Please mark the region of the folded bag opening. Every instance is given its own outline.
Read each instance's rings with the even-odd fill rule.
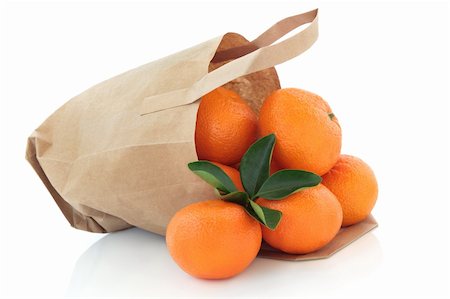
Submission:
[[[318,9],[316,9],[305,13],[286,18],[275,24],[253,41],[247,45],[219,52],[212,58],[212,62],[218,62],[226,60],[235,59],[205,75],[189,87],[151,96],[144,98],[142,104],[140,112],[143,115],[189,104],[198,100],[201,96],[230,81],[236,78],[272,67],[294,58],[304,52],[312,46],[318,37]],[[274,42],[280,39],[286,34],[307,23],[311,23],[305,29],[282,41],[274,44]]]

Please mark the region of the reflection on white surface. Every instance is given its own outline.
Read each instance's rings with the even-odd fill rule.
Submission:
[[[276,296],[282,290],[284,294],[310,295],[319,292],[323,295],[332,294],[336,288],[352,287],[359,282],[365,281],[375,271],[382,260],[382,252],[379,242],[372,231],[330,258],[322,260],[303,262],[281,261],[257,258],[247,270],[232,279],[217,281],[209,281],[193,278],[181,271],[171,259],[165,245],[164,237],[135,228],[124,231],[109,234],[92,245],[77,261],[67,292],[67,297],[102,296],[131,297],[138,296],[219,296]]]

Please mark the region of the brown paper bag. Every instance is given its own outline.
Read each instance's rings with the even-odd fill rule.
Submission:
[[[134,69],[96,85],[70,100],[55,112],[29,136],[26,157],[38,174],[71,225],[76,228],[93,232],[111,232],[134,226],[159,234],[164,234],[166,226],[175,212],[190,203],[215,197],[212,188],[187,169],[187,163],[197,159],[194,141],[195,124],[199,98],[210,91],[225,84],[243,96],[256,112],[266,95],[279,87],[278,77],[272,67],[288,60],[307,50],[316,41],[318,34],[317,9],[309,12],[284,19],[273,26],[252,42],[248,42],[238,35],[229,33],[212,39],[193,47]],[[280,42],[273,44],[287,33],[307,23],[308,27]]]

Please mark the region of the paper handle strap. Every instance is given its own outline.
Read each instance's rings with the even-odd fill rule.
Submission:
[[[247,45],[230,49],[216,53],[211,62],[216,62],[235,59],[207,74],[187,88],[180,89],[165,93],[151,96],[144,99],[141,109],[141,115],[189,104],[194,102],[205,94],[226,83],[236,78],[265,69],[275,66],[291,59],[301,54],[311,47],[317,39],[318,35],[318,9],[284,19],[274,25],[253,41]],[[307,23],[311,23],[306,28],[292,36],[280,42],[272,44],[291,31]]]

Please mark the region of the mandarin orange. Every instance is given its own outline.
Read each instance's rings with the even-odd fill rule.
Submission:
[[[275,248],[288,253],[295,254],[304,254],[316,251],[330,242],[338,232],[341,226],[342,220],[342,209],[336,197],[324,186],[320,184],[300,191],[280,200],[268,200],[260,198],[256,202],[262,206],[281,211],[282,217],[280,222],[275,230],[271,230],[266,227],[262,226],[263,238],[268,244]]]
[[[257,116],[246,102],[236,92],[220,87],[202,97],[197,114],[195,137],[196,150],[199,160],[204,160],[215,161],[227,165],[232,165],[238,163],[248,148],[257,139]]]
[[[341,146],[341,129],[337,120],[330,107],[320,96],[304,90],[292,88],[276,90],[266,99],[260,111],[259,120],[259,132],[262,137],[274,132],[277,141],[272,155],[281,168],[308,170],[321,176],[331,169],[339,157]]]
[[[250,265],[255,258],[261,246],[261,229],[259,223],[246,213],[242,206],[216,199],[193,203],[178,211],[171,220],[166,230],[166,244],[173,259],[184,271],[193,276],[206,279],[223,279],[237,275]]]
[[[322,183],[333,192],[341,204],[343,212],[343,221],[342,226],[348,226],[359,222],[365,219],[371,212],[376,202],[378,194],[378,187],[376,178],[371,168],[363,161],[356,157],[348,155],[341,155],[339,159],[332,169],[328,173],[324,175]]]

